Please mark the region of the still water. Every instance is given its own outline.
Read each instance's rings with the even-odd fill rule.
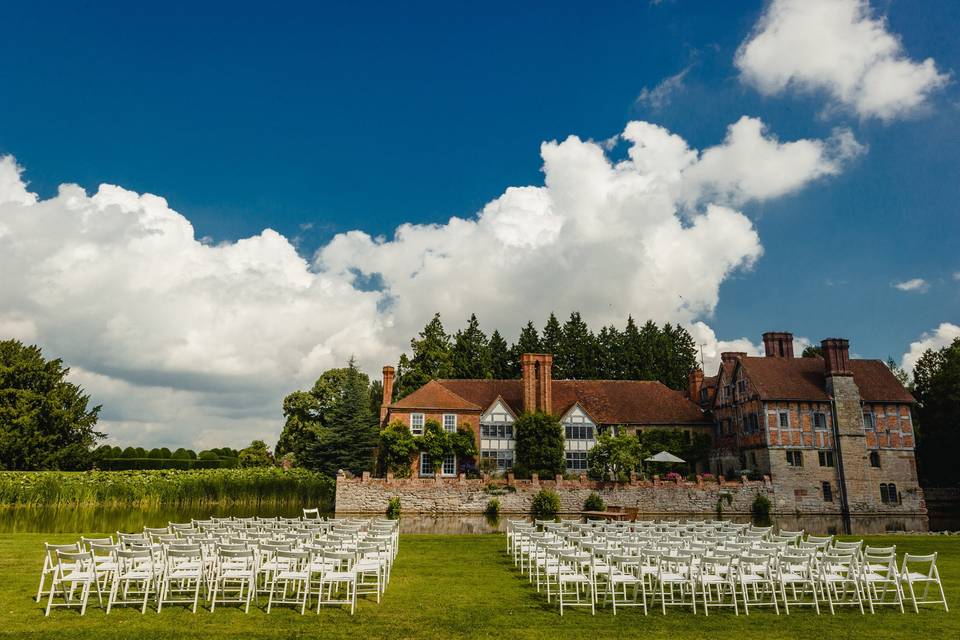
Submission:
[[[147,509],[125,508],[58,508],[0,507],[0,534],[36,532],[61,533],[139,531],[145,526],[165,526],[170,522],[189,522],[191,518],[270,516],[299,516],[302,510],[296,506],[284,506],[256,507],[153,508]],[[518,515],[504,515],[498,520],[491,520],[481,515],[440,515],[406,514],[401,517],[401,531],[406,533],[473,534],[493,533],[504,530],[507,518],[522,518]],[[879,534],[898,531],[952,530],[960,530],[960,514],[949,512],[937,513],[931,512],[929,519],[920,517],[854,517],[850,523],[850,534]],[[806,516],[784,515],[774,517],[773,524],[779,528],[791,530],[802,529],[810,533],[823,534],[845,533],[843,518],[835,516]],[[668,516],[640,516],[644,519],[703,519],[704,514],[672,514]],[[736,522],[748,522],[750,517],[731,515],[726,518]]]

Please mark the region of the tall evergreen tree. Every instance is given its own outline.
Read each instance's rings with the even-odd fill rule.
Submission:
[[[511,352],[506,342],[498,330],[494,330],[490,337],[488,347],[490,366],[490,376],[495,379],[505,379],[513,377],[511,365]]]
[[[622,379],[632,380],[643,379],[643,353],[640,332],[632,316],[628,316],[627,322],[621,338],[621,347],[620,358]]]
[[[601,379],[624,379],[624,337],[614,325],[603,327],[596,338],[595,347],[596,375]]]
[[[92,447],[103,435],[95,430],[101,406],[88,408],[89,397],[79,386],[67,381],[69,370],[60,359],[47,360],[38,346],[27,346],[16,340],[0,341],[0,470],[87,470],[92,461]]]
[[[688,374],[699,367],[696,342],[683,326],[666,323],[662,331],[667,346],[661,381],[670,388],[683,391],[688,385]]]
[[[411,339],[412,358],[406,359],[402,355],[396,382],[398,400],[433,379],[453,377],[453,368],[451,362],[451,338],[445,331],[440,318],[440,314],[436,313],[417,338]]]
[[[333,476],[340,468],[356,474],[373,469],[373,454],[378,435],[377,419],[371,414],[369,380],[356,366],[352,357],[348,366],[338,378],[340,383],[332,396],[333,400],[314,439],[307,443],[298,462],[308,468]]]
[[[562,365],[557,358],[559,347],[563,337],[563,331],[561,325],[552,311],[543,330],[541,340],[541,344],[543,352],[554,355],[553,374],[553,378],[562,378],[567,377]]]
[[[913,372],[914,394],[919,403],[915,408],[918,471],[923,484],[935,486],[954,486],[958,484],[956,472],[955,453],[960,447],[960,431],[956,425],[956,416],[960,414],[960,337],[949,346],[936,350],[929,349],[919,358]]]
[[[538,353],[543,352],[544,348],[539,335],[531,320],[521,330],[518,340],[511,348],[511,360],[510,365],[511,377],[516,378],[521,376],[521,367],[520,358],[525,353]]]
[[[595,338],[578,312],[572,312],[568,321],[564,324],[554,360],[554,366],[562,373],[562,377],[574,379],[596,379],[597,371],[595,356]]]
[[[665,352],[666,346],[663,342],[661,330],[652,320],[648,320],[640,329],[638,346],[640,367],[635,379],[646,380],[662,380],[662,367],[657,355]]]
[[[452,345],[450,360],[452,371],[452,377],[464,379],[481,379],[491,377],[491,370],[489,346],[488,339],[480,328],[476,315],[471,314],[467,327],[463,330],[457,332]]]

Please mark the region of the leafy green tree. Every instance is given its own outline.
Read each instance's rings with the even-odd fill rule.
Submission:
[[[937,486],[951,486],[960,484],[955,469],[955,453],[960,447],[960,431],[957,427],[957,417],[960,413],[960,337],[949,346],[936,350],[929,349],[919,358],[913,372],[914,394],[918,401],[915,418],[918,470],[923,484]]]
[[[396,378],[397,398],[401,398],[434,379],[453,377],[453,369],[451,361],[452,349],[450,337],[444,329],[438,312],[420,333],[419,337],[411,340],[412,357],[408,359],[405,354],[401,357]]]
[[[544,348],[537,330],[531,321],[529,321],[521,330],[518,340],[511,348],[511,357],[510,370],[512,374],[510,377],[516,378],[521,376],[521,356],[526,353],[538,353],[543,352]]]
[[[320,400],[320,422],[311,429],[311,435],[300,451],[293,450],[299,465],[333,476],[341,469],[357,474],[371,468],[377,439],[377,416],[372,415],[369,394],[369,384],[367,376],[358,370],[352,357],[342,377],[337,377],[337,386],[329,395],[329,405],[324,407],[324,401]]]
[[[616,480],[623,481],[628,480],[631,472],[641,467],[641,447],[638,438],[632,435],[624,434],[613,436],[608,433],[598,435],[596,444],[588,455],[588,466],[591,477],[602,480]]]
[[[268,467],[273,466],[274,462],[273,456],[268,449],[264,441],[260,440],[253,440],[250,445],[239,452],[238,460],[240,468]],[[177,458],[181,450],[174,453],[174,458]]]
[[[418,443],[406,425],[398,421],[392,421],[381,431],[378,449],[379,465],[383,472],[392,472],[398,477],[409,477],[411,470],[412,459],[418,448]]]
[[[823,355],[821,346],[817,345],[809,345],[802,351],[801,357],[805,358],[816,357],[822,357]]]
[[[150,450],[148,454],[148,458],[155,459],[163,459],[163,454],[159,448],[155,448]]]
[[[548,478],[564,473],[566,467],[564,431],[556,417],[546,412],[529,412],[521,415],[514,424],[515,450],[514,472],[519,476],[525,476],[537,472],[541,477]]]
[[[690,473],[694,470],[697,463],[706,463],[708,458],[711,445],[711,440],[709,434],[697,433],[692,434],[680,429],[648,429],[637,435],[640,445],[640,457],[641,461],[661,451],[666,451],[685,460],[685,464],[667,465],[659,465],[655,471],[672,470]]]
[[[69,370],[60,359],[46,360],[38,346],[26,346],[18,340],[0,341],[0,469],[13,470],[72,470],[89,468],[92,462],[92,448],[103,435],[95,430],[101,406],[88,408],[89,398],[80,387],[66,380]]]
[[[567,322],[564,324],[554,360],[554,367],[563,373],[563,377],[574,379],[595,379],[597,375],[595,338],[578,312],[572,312]]]
[[[424,426],[424,430],[423,435],[417,437],[418,448],[429,456],[434,468],[434,473],[439,473],[442,467],[443,462],[446,457],[451,455],[455,455],[453,444],[448,433],[444,431],[440,423],[435,420],[427,420]]]
[[[283,455],[289,452],[296,454],[302,451],[306,444],[315,438],[322,424],[322,416],[320,400],[311,392],[305,391],[296,391],[284,397],[283,406],[283,411],[286,421],[275,449],[277,455]]]
[[[506,342],[499,332],[496,330],[491,334],[488,347],[490,366],[490,377],[494,379],[508,379],[514,377],[511,364],[511,355],[510,350]]]
[[[371,414],[379,419],[380,409],[383,397],[383,387],[382,380],[378,379],[375,379],[370,382],[369,390]]]
[[[450,353],[450,365],[452,369],[451,377],[463,379],[482,379],[491,377],[491,370],[489,342],[486,336],[480,328],[479,323],[475,314],[471,314],[467,327],[456,333]]]

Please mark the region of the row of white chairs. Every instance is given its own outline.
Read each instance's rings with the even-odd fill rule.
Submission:
[[[216,518],[144,528],[141,533],[117,532],[116,536],[84,537],[72,544],[45,544],[44,557],[36,599],[38,603],[46,596],[45,616],[55,607],[76,607],[84,615],[92,592],[108,615],[114,606],[137,605],[143,614],[153,600],[159,613],[165,605],[187,605],[195,614],[202,598],[213,612],[219,604],[240,604],[246,612],[265,595],[267,614],[276,605],[294,605],[303,615],[315,597],[317,613],[324,605],[346,605],[354,614],[358,596],[372,596],[378,604],[388,584],[399,545],[398,521],[378,519],[322,519],[306,509],[304,518]]]
[[[564,608],[582,606],[595,613],[598,605],[611,605],[614,615],[623,607],[647,608],[658,604],[665,615],[668,607],[683,607],[709,615],[711,608],[731,608],[737,616],[742,608],[748,616],[751,607],[770,607],[779,615],[781,606],[787,615],[791,608],[807,606],[819,614],[822,602],[833,614],[839,606],[852,606],[864,614],[866,605],[872,614],[879,606],[893,606],[903,612],[906,600],[917,613],[921,604],[938,604],[948,609],[934,553],[927,555],[904,554],[898,565],[896,547],[869,547],[861,541],[839,541],[833,536],[805,535],[805,531],[774,531],[770,528],[707,520],[622,523],[565,521],[507,521],[507,551],[520,571],[552,602],[556,598],[562,616]]]

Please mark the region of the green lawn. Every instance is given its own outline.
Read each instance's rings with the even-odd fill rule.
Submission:
[[[394,574],[383,603],[361,602],[355,616],[333,608],[302,616],[289,609],[276,609],[268,617],[261,608],[245,616],[241,610],[224,607],[212,614],[205,609],[194,615],[183,609],[167,608],[158,616],[153,610],[142,616],[133,609],[117,609],[106,617],[101,609],[93,608],[82,618],[75,611],[57,610],[44,619],[42,607],[33,601],[42,560],[42,542],[74,541],[71,536],[43,534],[0,535],[0,635],[22,638],[282,638],[299,637],[367,639],[382,638],[529,638],[593,640],[603,637],[710,638],[912,638],[960,638],[960,537],[869,537],[871,544],[897,544],[899,551],[938,551],[952,612],[929,609],[903,615],[888,609],[871,617],[845,610],[835,616],[815,614],[806,610],[778,617],[768,610],[735,617],[732,612],[715,613],[708,617],[677,611],[646,616],[636,611],[621,611],[615,618],[607,608],[593,617],[583,610],[570,610],[563,617],[514,570],[512,562],[505,556],[503,535],[404,535]]]

